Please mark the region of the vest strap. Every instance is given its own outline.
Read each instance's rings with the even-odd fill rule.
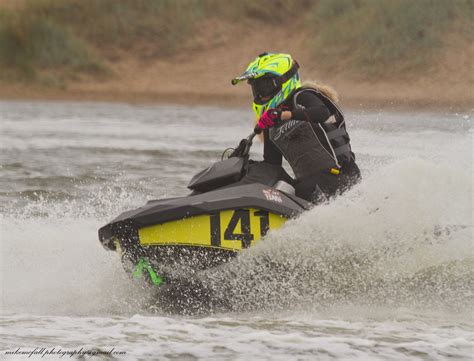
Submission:
[[[342,127],[341,127],[334,130],[327,132],[327,136],[329,140],[344,136],[348,136],[348,134],[346,130]]]
[[[334,152],[336,156],[338,156],[340,155],[351,151],[351,148],[349,144],[345,144],[341,146],[334,149]]]

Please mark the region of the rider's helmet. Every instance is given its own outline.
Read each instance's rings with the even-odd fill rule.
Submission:
[[[265,110],[278,107],[282,102],[286,100],[293,91],[301,86],[298,71],[299,66],[297,62],[292,59],[291,55],[280,53],[263,53],[250,63],[244,73],[231,81],[233,85],[245,80],[251,85],[254,98],[253,109],[258,119]]]

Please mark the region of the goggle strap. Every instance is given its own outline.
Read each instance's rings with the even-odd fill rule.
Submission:
[[[289,70],[281,76],[277,78],[279,83],[279,85],[283,85],[285,83],[296,74],[297,74],[299,67],[299,65],[295,60],[294,63],[290,69],[291,70]]]

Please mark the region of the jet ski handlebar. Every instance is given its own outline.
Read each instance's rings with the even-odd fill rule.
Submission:
[[[248,157],[251,146],[252,146],[253,140],[257,134],[258,134],[254,128],[254,131],[248,136],[240,141],[240,142],[236,149],[232,148],[227,148],[222,154],[221,159],[236,157],[241,157],[243,158]],[[232,151],[229,156],[229,151]]]
[[[247,138],[248,141],[251,142],[252,142],[256,135],[260,134],[260,132],[255,132],[255,129]]]
[[[262,129],[257,125],[259,124],[257,124],[254,129],[253,131],[253,135],[252,139],[255,135],[257,135],[261,133],[263,129]]]

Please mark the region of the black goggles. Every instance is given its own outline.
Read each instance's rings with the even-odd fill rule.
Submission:
[[[282,85],[277,77],[263,77],[256,79],[251,79],[248,81],[252,88],[252,92],[255,99],[260,99],[273,96],[278,93],[281,89]]]

